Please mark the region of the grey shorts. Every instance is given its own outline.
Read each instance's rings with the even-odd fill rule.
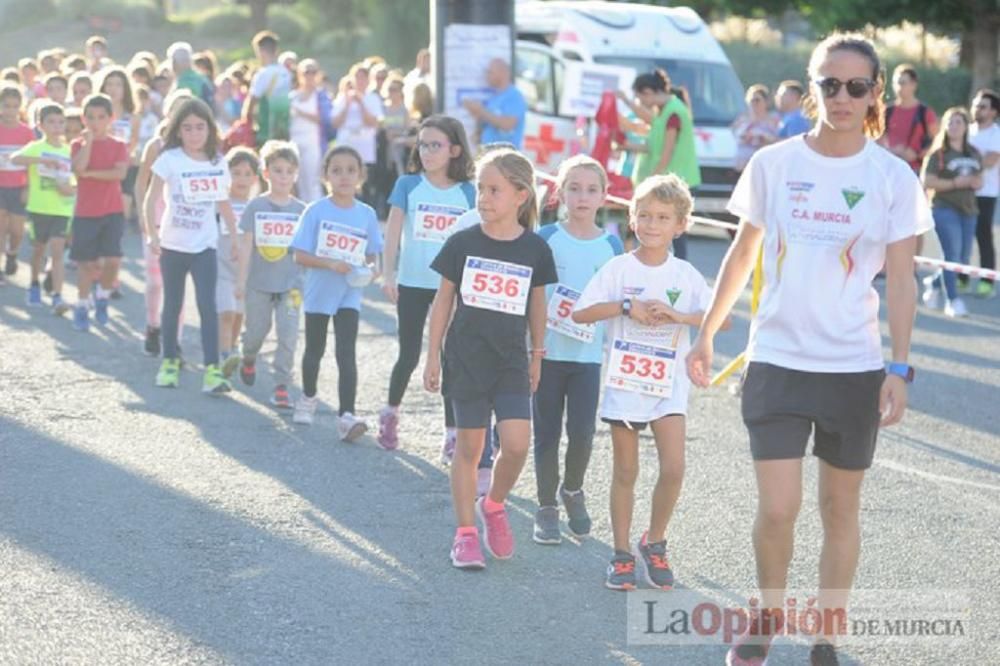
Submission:
[[[811,433],[814,439],[813,454],[834,467],[849,470],[864,470],[872,465],[879,426],[879,393],[885,377],[884,369],[853,373],[821,373],[793,370],[765,363],[751,362],[745,372],[742,390],[742,415],[750,437],[750,446],[754,460],[767,460],[803,458]]]
[[[17,216],[26,216],[25,202],[24,199],[25,187],[0,187],[0,210],[7,211],[10,215]]]
[[[235,281],[226,278],[222,276],[221,271],[216,283],[216,308],[219,313],[226,312],[235,312],[240,314],[244,314],[244,300],[235,298]]]
[[[495,413],[497,423],[507,420],[516,419],[531,420],[531,394],[511,393],[500,393],[496,395],[485,395],[467,400],[451,397],[455,418],[456,427],[463,429],[483,429],[489,426],[491,412]]]

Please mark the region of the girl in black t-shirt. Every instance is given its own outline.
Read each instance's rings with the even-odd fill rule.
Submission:
[[[452,494],[458,527],[451,552],[452,564],[459,568],[482,569],[484,565],[474,514],[484,523],[486,549],[499,560],[512,556],[514,544],[504,502],[522,470],[531,441],[531,397],[540,377],[546,317],[545,285],[558,281],[553,256],[546,242],[532,231],[537,214],[532,163],[513,149],[488,152],[477,164],[478,208],[483,224],[454,233],[445,243],[431,267],[443,277],[432,308],[424,386],[431,392],[441,390],[441,352],[446,326],[449,331],[444,349],[447,395],[453,403],[457,432],[457,445],[451,469]],[[476,501],[477,464],[480,458],[491,411],[496,414],[501,445],[488,494]],[[525,342],[530,329],[531,352]]]

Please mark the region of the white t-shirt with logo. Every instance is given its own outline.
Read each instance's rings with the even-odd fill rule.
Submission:
[[[1000,152],[1000,125],[994,123],[987,128],[983,129],[976,124],[971,124],[969,132],[969,141],[980,153],[985,161],[988,152]],[[982,186],[975,194],[979,197],[990,197],[995,198],[1000,196],[1000,161],[989,168],[983,169],[982,174]]]
[[[604,394],[600,411],[600,418],[636,422],[649,422],[671,414],[686,414],[691,384],[684,365],[690,348],[689,325],[671,324],[652,327],[641,325],[628,317],[618,316],[608,321],[605,336]],[[617,256],[602,266],[585,287],[573,310],[578,311],[597,304],[632,298],[638,300],[660,300],[683,314],[706,311],[712,293],[703,276],[688,262],[671,255],[666,262],[658,266],[647,266],[630,253]],[[615,344],[634,346],[633,357],[644,356],[655,359],[648,351],[654,347],[659,354],[669,350],[671,358],[663,357],[672,367],[666,367],[665,380],[672,375],[672,382],[663,387],[669,396],[665,397],[614,387],[614,377],[609,377],[615,357]],[[645,368],[641,378],[648,381],[664,375],[662,365],[657,373]]]
[[[213,162],[192,159],[178,147],[163,152],[153,164],[152,171],[166,183],[166,205],[160,226],[160,247],[180,252],[197,253],[210,248],[216,248],[219,234],[216,218],[216,200],[229,200],[230,176],[228,168],[223,158]]]
[[[884,264],[887,245],[933,229],[933,219],[922,186],[908,164],[870,140],[860,152],[845,158],[824,157],[807,146],[803,135],[759,150],[752,158],[736,186],[728,206],[729,212],[765,230],[763,249],[764,284],[758,311],[751,325],[747,359],[796,370],[840,373],[872,371],[884,367],[879,323],[879,297],[871,282]]]
[[[350,146],[357,150],[366,164],[374,164],[377,158],[376,151],[376,143],[378,126],[366,126],[360,105],[342,95],[336,98],[333,104],[332,114],[335,118],[343,112],[345,105],[349,105],[343,124],[338,128],[337,137],[337,144]],[[380,120],[384,117],[384,108],[382,100],[376,92],[369,92],[363,96],[363,104],[368,113]]]

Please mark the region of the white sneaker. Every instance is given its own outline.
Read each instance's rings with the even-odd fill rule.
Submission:
[[[303,394],[295,404],[293,416],[293,423],[305,425],[311,425],[313,422],[318,400],[315,396],[310,398]]]
[[[955,299],[948,301],[944,308],[944,312],[947,317],[959,318],[968,316],[968,310],[961,298],[955,298]]]
[[[944,296],[943,291],[933,286],[929,286],[922,292],[921,300],[926,307],[936,310],[940,310],[944,305]]]
[[[353,442],[366,433],[368,429],[368,425],[363,419],[359,419],[349,412],[346,412],[339,417],[338,424],[338,428],[340,439],[347,442]]]

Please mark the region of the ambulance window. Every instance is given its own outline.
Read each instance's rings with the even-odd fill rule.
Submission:
[[[553,71],[554,93],[554,108],[559,110],[560,101],[562,97],[564,89],[565,71],[565,65],[559,59],[553,59]]]
[[[525,97],[529,109],[538,113],[555,114],[555,103],[552,82],[552,71],[551,58],[547,53],[526,49],[518,49],[516,56],[516,85]]]

